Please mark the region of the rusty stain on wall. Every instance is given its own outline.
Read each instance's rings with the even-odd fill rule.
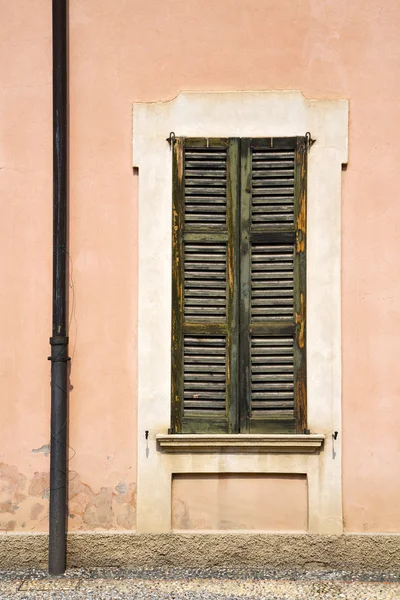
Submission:
[[[71,472],[68,488],[69,530],[124,529],[133,530],[136,525],[136,485],[122,480],[114,487],[101,487],[99,491],[94,490],[82,481],[78,473]],[[16,467],[0,463],[0,531],[6,532],[22,529],[33,531],[46,531],[48,527],[49,495],[49,473],[45,471],[36,471],[30,479],[21,474]]]

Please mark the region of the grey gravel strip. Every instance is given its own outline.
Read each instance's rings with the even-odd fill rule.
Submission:
[[[131,569],[112,567],[102,567],[104,568],[78,569],[68,569],[66,573],[56,580],[69,579],[128,579],[163,580],[218,579],[284,580],[334,580],[362,582],[400,582],[400,572],[389,572],[358,570],[359,571],[318,569],[300,570],[253,568],[246,567],[240,568],[214,567],[210,568],[186,568],[168,567],[147,569],[143,568]],[[47,571],[43,569],[26,568],[28,569],[0,570],[0,581],[34,579],[56,579],[49,576]]]
[[[320,571],[272,571],[257,569],[159,569],[145,570],[105,568],[101,569],[71,569],[62,577],[49,577],[46,571],[32,569],[12,571],[0,571],[0,599],[13,598],[20,600],[43,600],[58,599],[79,600],[83,599],[116,600],[315,600],[335,599],[350,600],[400,600],[400,581],[399,574],[370,572]]]

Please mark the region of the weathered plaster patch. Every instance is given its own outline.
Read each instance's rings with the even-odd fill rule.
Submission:
[[[69,521],[68,526],[70,530],[90,530],[103,529],[108,530],[122,529],[134,530],[136,525],[136,485],[127,483],[122,479],[116,487],[103,487],[98,491],[92,489],[80,479],[79,474],[72,474],[68,487],[69,499],[68,503]],[[29,531],[47,531],[48,525],[49,472],[44,471],[36,471],[30,479],[18,472],[17,467],[0,464],[0,531],[6,532],[25,528]],[[14,519],[9,520],[12,514]]]
[[[115,502],[119,504],[127,504],[136,507],[136,486],[131,486],[127,487],[125,492],[121,492],[114,497]]]
[[[180,525],[180,529],[185,529],[189,530],[189,529],[193,528],[192,525],[188,507],[185,502],[173,496],[172,503],[173,527],[177,521]]]
[[[28,491],[28,495],[32,496],[44,498],[46,497],[46,491],[48,490],[50,482],[49,481],[49,472],[35,472],[34,476],[31,482]]]
[[[42,504],[36,503],[31,507],[30,516],[31,520],[33,520],[33,521],[39,518],[39,516],[43,513],[44,509],[44,507]]]
[[[0,513],[9,513],[14,514],[16,509],[19,507],[17,506],[13,506],[11,502],[9,500],[8,502],[4,502],[0,503]]]
[[[46,444],[36,449],[32,449],[32,453],[36,454],[41,453],[43,453],[46,457],[50,455],[50,444]]]
[[[28,529],[39,531],[47,527],[47,520],[41,521],[48,513],[47,502],[38,502],[37,498],[43,498],[43,488],[48,480],[48,474],[44,473],[36,472],[31,480],[18,471],[17,467],[3,464],[0,464],[0,530],[7,532],[25,528],[28,522]],[[7,515],[14,515],[11,521]]]
[[[94,494],[91,503],[87,505],[83,517],[84,521],[90,528],[101,527],[106,529],[110,529],[113,523],[112,502],[112,491],[108,488],[103,487],[98,494]]]
[[[26,477],[18,472],[18,468],[1,463],[0,464],[0,503],[9,503],[13,505],[17,505],[25,499],[25,495],[22,493],[24,489],[26,481]]]
[[[0,531],[4,531],[6,532],[10,531],[14,531],[16,527],[16,521],[14,520],[10,520],[12,521],[4,522],[0,522]]]
[[[117,518],[117,524],[121,527],[125,529],[132,529],[136,521],[136,516],[135,507],[130,504],[124,504],[121,508],[121,514]]]
[[[126,493],[126,486],[125,481],[121,480],[117,486],[116,485],[115,489],[118,493],[122,494]]]
[[[70,528],[76,530],[82,530],[102,528],[103,529],[114,529],[120,527],[127,529],[134,529],[136,524],[136,488],[135,484],[128,485],[122,481],[114,489],[106,487],[102,487],[99,492],[95,492],[86,484],[81,481],[79,476],[75,476],[69,483],[69,506]]]
[[[26,479],[23,475],[19,473],[17,468],[0,462],[0,531],[4,531],[6,532],[15,530],[17,524],[17,520],[9,520],[8,514],[14,515],[19,508],[20,503],[24,501],[26,497],[24,491]]]

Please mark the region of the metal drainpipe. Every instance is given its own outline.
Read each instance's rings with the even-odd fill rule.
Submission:
[[[52,0],[53,82],[53,279],[51,355],[51,436],[50,482],[49,539],[49,572],[54,575],[65,573],[66,564],[67,442],[68,358],[67,315],[67,220],[68,216],[67,189],[68,152],[67,143],[68,124],[67,117],[67,0]]]

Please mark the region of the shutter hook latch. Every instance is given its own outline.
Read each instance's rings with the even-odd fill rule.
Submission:
[[[168,138],[166,138],[166,140],[169,144],[171,149],[176,139],[175,133],[174,132],[170,132],[170,134]]]
[[[309,132],[308,131],[305,135],[305,138],[307,151],[310,151],[311,146],[316,142],[316,139],[312,139],[311,133]]]

